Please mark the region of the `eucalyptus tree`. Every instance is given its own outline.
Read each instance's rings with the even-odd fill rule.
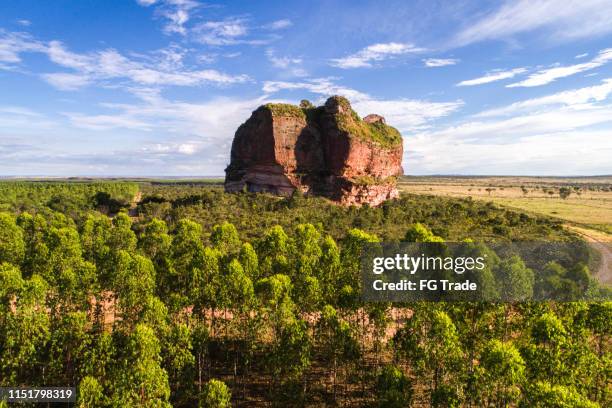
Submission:
[[[443,310],[435,310],[421,309],[416,311],[413,317],[407,321],[406,325],[397,332],[394,338],[397,353],[399,358],[411,361],[416,372],[426,379],[432,403],[440,404],[445,400],[448,404],[459,398],[460,380],[458,375],[461,371],[464,356],[457,330],[449,316]]]
[[[206,383],[199,398],[198,408],[231,408],[231,391],[223,381],[212,379]]]
[[[398,367],[391,365],[385,365],[377,378],[376,390],[377,404],[378,408],[403,408],[411,405],[413,396],[413,390],[411,381],[407,377]]]
[[[167,373],[161,366],[160,343],[152,328],[143,324],[138,324],[132,333],[127,336],[123,354],[117,364],[114,380],[114,391],[112,405],[136,407],[171,407],[169,402],[170,392]]]
[[[13,215],[6,213],[0,213],[0,263],[8,262],[20,267],[24,259],[26,249],[24,239],[24,234],[21,228],[17,224]]]
[[[224,222],[221,224],[215,225],[212,230],[210,240],[214,248],[219,250],[221,253],[229,255],[234,254],[240,250],[241,242],[236,228],[232,223]]]
[[[515,405],[520,399],[525,379],[525,363],[517,348],[511,343],[507,342],[505,343],[495,339],[488,342],[483,351],[480,358],[480,368],[482,369],[479,376],[479,383],[482,384],[483,391],[481,394],[482,401],[487,401],[485,406],[506,407],[510,404]]]
[[[327,305],[322,308],[321,316],[317,324],[316,331],[316,338],[322,354],[325,359],[331,363],[332,392],[334,400],[336,399],[337,379],[338,369],[357,362],[361,355],[361,351],[360,346],[353,329],[345,320],[341,319],[336,310],[331,305]]]

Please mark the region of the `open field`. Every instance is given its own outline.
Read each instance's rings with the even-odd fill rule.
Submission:
[[[561,219],[577,226],[612,234],[612,176],[568,178],[538,177],[444,177],[402,177],[399,182],[400,190],[412,193],[467,198],[489,201],[505,206],[533,213],[541,214]],[[571,192],[567,198],[560,198],[561,189]]]

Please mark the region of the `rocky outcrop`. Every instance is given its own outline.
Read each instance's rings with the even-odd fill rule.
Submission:
[[[346,205],[378,205],[388,199],[397,197],[396,177],[402,174],[401,164],[403,149],[401,136],[395,128],[388,126],[382,116],[373,114],[361,120],[344,97],[335,96],[328,99],[324,106],[314,107],[304,102],[300,107],[287,104],[266,104],[254,111],[249,119],[237,129],[232,145],[231,161],[226,170],[225,190],[229,192],[247,191],[256,192],[267,192],[287,196],[298,190],[305,194],[320,195]]]

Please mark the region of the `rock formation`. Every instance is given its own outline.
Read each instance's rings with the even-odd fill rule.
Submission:
[[[229,192],[245,191],[270,193],[287,196],[298,190],[305,194],[324,196],[345,205],[361,205],[366,203],[375,206],[388,199],[397,197],[396,177],[402,174],[401,164],[403,148],[401,135],[394,127],[388,126],[382,116],[371,114],[362,119],[353,111],[347,99],[337,96],[328,99],[323,107],[315,107],[305,101],[299,106],[284,104],[269,104],[261,106],[253,112],[250,118],[238,128],[233,141],[231,152],[231,161],[226,170],[225,190]]]

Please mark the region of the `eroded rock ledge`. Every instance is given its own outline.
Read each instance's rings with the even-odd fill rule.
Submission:
[[[397,197],[396,177],[402,174],[401,164],[403,151],[402,137],[396,129],[387,125],[383,116],[372,114],[362,119],[353,111],[348,100],[338,95],[328,99],[324,106],[316,107],[304,100],[300,106],[285,104],[269,104],[261,106],[253,112],[250,118],[238,128],[233,141],[231,152],[231,161],[226,170],[225,190],[229,192],[249,191],[254,192],[266,192],[287,196],[298,190],[308,195],[320,195],[345,205],[379,205],[385,200]]]

